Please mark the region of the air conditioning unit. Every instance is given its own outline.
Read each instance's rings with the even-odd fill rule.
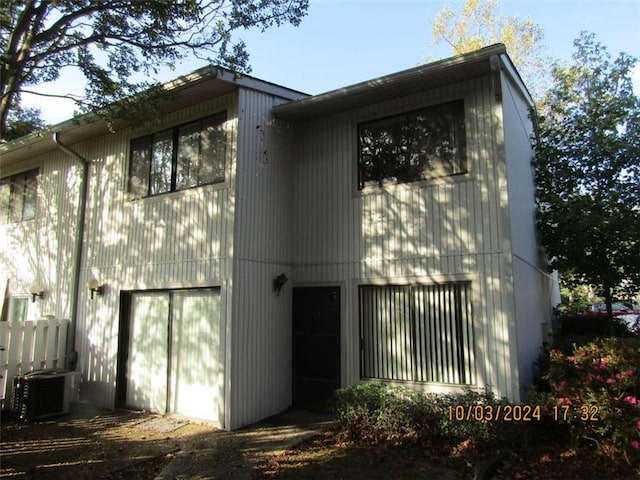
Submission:
[[[63,370],[39,370],[14,377],[13,406],[12,411],[22,420],[33,420],[68,413],[70,409],[70,403],[77,401],[79,398],[80,372],[70,372]]]

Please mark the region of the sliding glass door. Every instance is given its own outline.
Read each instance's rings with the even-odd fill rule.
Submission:
[[[191,290],[132,292],[130,297],[128,332],[128,353],[126,361],[126,387],[125,404],[129,407],[163,413],[176,413],[192,417],[218,421],[223,415],[223,381],[224,377],[220,314],[220,289],[198,289]]]

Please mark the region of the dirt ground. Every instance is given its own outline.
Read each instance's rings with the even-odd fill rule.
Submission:
[[[209,424],[142,413],[118,411],[114,412],[85,412],[33,422],[20,422],[8,416],[2,416],[0,444],[0,478],[35,479],[153,480],[162,473],[162,479],[221,479],[248,480],[261,478],[306,479],[327,479],[364,478],[374,479],[403,478],[447,479],[470,478],[490,459],[465,450],[465,441],[453,453],[444,446],[401,448],[363,448],[344,440],[332,419],[310,416],[309,412],[291,411],[232,433],[216,429]],[[528,479],[532,480],[605,478],[619,480],[640,478],[640,468],[631,466],[620,457],[583,448],[577,453],[567,452],[566,441],[550,441],[508,454],[495,480]]]
[[[175,456],[182,449],[217,434],[224,433],[207,424],[135,412],[82,412],[59,417],[30,422],[19,421],[4,412],[2,418],[0,445],[0,477],[39,479],[130,479],[139,480],[154,479]]]

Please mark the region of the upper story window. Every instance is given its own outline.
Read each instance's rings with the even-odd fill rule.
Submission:
[[[227,118],[225,112],[190,123],[132,140],[131,144],[129,174],[129,191],[136,199],[185,189],[201,185],[224,182],[225,178],[226,136],[224,125]]]
[[[358,127],[358,189],[422,181],[434,178],[467,173],[465,122],[463,99],[361,124]]]
[[[23,172],[18,174],[0,179],[0,223],[11,223],[34,219],[36,214],[37,194],[37,180],[39,173],[38,168]]]

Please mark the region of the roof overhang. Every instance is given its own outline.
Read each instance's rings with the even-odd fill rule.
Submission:
[[[399,72],[300,100],[276,106],[273,113],[279,118],[292,121],[300,121],[329,115],[405,96],[446,85],[492,74],[490,61],[492,57],[506,56],[506,47],[502,44],[496,44],[473,52],[437,61]]]
[[[269,93],[287,100],[296,100],[309,95],[245,75],[235,75],[231,71],[213,66],[208,66],[163,84],[163,89],[172,95],[160,102],[160,108],[165,113],[170,113],[234,91],[240,88],[257,90]],[[94,114],[88,113],[0,145],[0,167],[5,168],[27,159],[59,148],[52,137],[56,132],[66,145],[72,145],[88,139],[109,133],[110,129],[106,122]],[[123,123],[116,122],[110,128],[117,130],[127,126]]]

